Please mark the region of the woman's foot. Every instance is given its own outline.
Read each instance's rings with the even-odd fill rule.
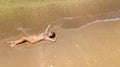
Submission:
[[[10,42],[7,43],[10,44],[10,47],[14,47],[16,44],[16,42],[14,41]]]

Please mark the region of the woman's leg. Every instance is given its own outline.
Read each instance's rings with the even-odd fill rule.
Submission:
[[[24,39],[27,37],[24,37],[19,40],[14,41],[10,42],[9,43],[11,47],[12,47],[21,43],[27,40]]]
[[[35,43],[37,41],[31,36],[29,37],[22,37],[21,39],[14,41],[8,43],[12,45],[9,45],[12,47],[19,44],[24,42],[24,41],[32,43]]]
[[[25,41],[27,41],[26,38],[27,37],[24,37],[18,40],[14,41],[15,45],[22,43]]]
[[[33,36],[29,36],[31,37],[24,37],[20,40],[23,41],[21,40],[26,41],[31,43],[35,43],[36,42],[36,38]]]

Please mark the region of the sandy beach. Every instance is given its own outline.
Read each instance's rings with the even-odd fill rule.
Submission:
[[[17,1],[13,0],[5,1],[1,0],[0,3],[0,19],[0,51],[0,67],[119,67],[120,57],[119,59],[120,53],[120,30],[119,32],[120,26],[120,0],[115,1],[113,0],[105,1],[107,0],[97,0],[99,1],[93,0],[63,0],[59,1],[51,0],[40,0],[28,1],[20,0],[22,1],[15,0]],[[58,37],[56,42],[43,41],[35,44],[25,43],[18,45],[12,48],[7,44],[7,42],[21,38],[23,36],[27,36],[44,32],[48,24],[52,24],[52,28],[49,30],[54,31],[57,33]]]

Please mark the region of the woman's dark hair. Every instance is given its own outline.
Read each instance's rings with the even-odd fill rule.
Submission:
[[[52,34],[52,35],[48,37],[50,38],[55,38],[56,35],[55,32],[51,32]]]

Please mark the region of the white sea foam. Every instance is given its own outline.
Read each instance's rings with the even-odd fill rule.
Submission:
[[[65,17],[62,19],[74,19],[74,17]]]
[[[112,18],[110,19],[98,20],[93,21],[82,26],[78,28],[70,29],[66,29],[69,30],[74,30],[79,29],[79,30],[84,28],[88,26],[96,23],[103,22],[115,21],[119,21],[120,19],[120,18]]]
[[[109,19],[101,20],[96,20],[91,23],[101,22],[105,22],[112,21],[116,21],[120,20],[120,18],[113,18]]]

